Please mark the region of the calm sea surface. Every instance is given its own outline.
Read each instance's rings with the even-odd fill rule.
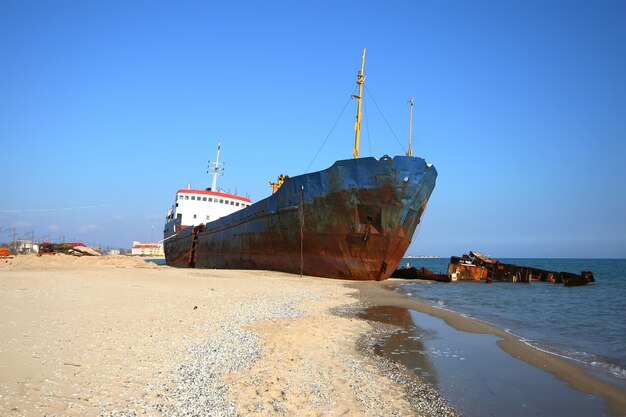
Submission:
[[[523,338],[530,345],[571,359],[595,371],[600,376],[626,387],[626,259],[499,259],[505,263],[536,267],[548,270],[578,273],[583,270],[592,270],[596,280],[596,284],[578,287],[567,287],[540,282],[527,284],[513,283],[495,283],[490,284],[469,282],[443,283],[421,281],[402,284],[399,289],[411,297],[493,324]],[[401,266],[409,262],[412,266],[429,268],[435,272],[445,273],[449,259],[404,259]]]

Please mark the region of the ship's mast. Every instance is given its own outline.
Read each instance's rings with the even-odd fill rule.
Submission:
[[[413,111],[414,99],[412,96],[409,101],[410,109],[410,115],[409,136],[409,145],[407,153],[407,156],[412,156],[412,127]]]
[[[359,87],[358,95],[352,95],[353,98],[357,99],[357,111],[355,127],[355,146],[353,152],[354,158],[358,158],[359,151],[360,137],[360,129],[362,116],[361,111],[362,104],[363,86],[365,77],[364,74],[364,68],[366,49],[363,49],[361,70],[359,72],[357,76],[357,83]]]
[[[208,160],[208,166],[209,170],[206,172],[210,175],[213,175],[211,190],[213,191],[217,191],[217,177],[223,175],[224,168],[222,167],[225,163],[219,161],[220,155],[221,142],[218,142],[217,154],[216,161],[212,162]]]

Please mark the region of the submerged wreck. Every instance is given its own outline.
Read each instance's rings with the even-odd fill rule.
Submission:
[[[465,254],[461,257],[451,257],[447,273],[452,281],[460,281],[467,280],[491,282],[497,281],[527,283],[535,281],[542,281],[554,284],[563,284],[566,286],[576,286],[589,284],[595,282],[592,271],[582,271],[579,275],[567,272],[550,271],[532,267],[502,263],[496,259],[492,259],[482,253],[470,250],[469,255]]]
[[[418,268],[408,266],[401,268],[397,269],[392,273],[391,277],[394,278],[412,279],[431,280],[442,282],[449,282],[451,281],[450,277],[446,274],[441,274],[435,273],[431,270],[424,267]]]

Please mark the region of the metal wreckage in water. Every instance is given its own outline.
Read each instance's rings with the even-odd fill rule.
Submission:
[[[504,263],[475,251],[471,251],[460,257],[451,257],[446,274],[435,273],[426,268],[405,267],[397,269],[391,276],[397,278],[431,280],[443,282],[460,281],[480,281],[489,283],[496,281],[526,283],[540,281],[567,286],[580,286],[594,283],[595,279],[592,271],[582,271],[579,275],[568,272],[550,271],[538,268]]]
[[[292,177],[283,177],[279,184],[273,184],[276,193],[256,203],[248,205],[243,197],[216,192],[215,179],[213,189],[199,190],[194,197],[215,201],[223,200],[231,207],[244,207],[213,221],[186,227],[180,212],[179,197],[194,190],[179,190],[176,205],[169,211],[164,234],[164,247],[167,264],[172,266],[204,268],[255,269],[270,270],[324,277],[359,280],[383,280],[389,278],[402,259],[420,222],[436,182],[437,170],[421,158],[412,156],[411,144],[406,156],[371,158],[358,158],[365,49],[357,82],[359,88],[357,116],[354,159],[338,161],[325,170]]]
[[[448,266],[448,275],[453,280],[473,280],[478,281],[483,280],[487,282],[498,281],[504,281],[526,283],[536,281],[543,281],[555,284],[563,284],[566,286],[579,286],[594,283],[595,279],[591,271],[582,271],[580,275],[567,272],[553,271],[544,270],[539,268],[503,263],[497,260],[475,251],[470,251],[468,256],[467,254],[460,257],[452,257]]]

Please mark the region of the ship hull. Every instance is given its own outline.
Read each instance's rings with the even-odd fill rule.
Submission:
[[[164,251],[166,264],[170,266],[185,268],[194,267],[194,258],[195,254],[193,250],[193,246],[197,241],[196,239],[198,231],[204,229],[203,225],[196,227],[190,227],[177,231],[174,235],[170,235],[164,242]]]
[[[338,161],[326,170],[289,178],[275,194],[242,210],[208,224],[182,230],[164,242],[167,265],[183,267],[241,269],[261,269],[332,278],[360,280],[385,280],[394,272],[405,253],[419,224],[435,184],[437,173],[434,167],[417,157],[398,156],[394,158],[366,158]]]

